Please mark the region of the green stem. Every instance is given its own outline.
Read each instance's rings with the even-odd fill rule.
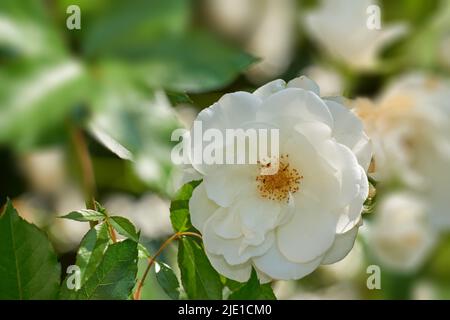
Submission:
[[[193,236],[202,239],[201,235],[197,233],[193,232],[177,232],[167,239],[161,246],[157,251],[153,257],[149,258],[149,262],[140,281],[139,280],[138,285],[133,297],[134,300],[140,300],[141,292],[146,278],[153,264],[155,263],[156,259],[167,246],[174,240],[179,238],[183,236]]]

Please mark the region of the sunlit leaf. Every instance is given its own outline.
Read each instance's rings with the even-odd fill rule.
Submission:
[[[80,286],[84,284],[89,277],[93,274],[100,263],[102,261],[103,255],[110,241],[108,230],[108,225],[105,223],[101,223],[90,229],[83,238],[80,244],[77,255],[75,264],[80,270],[80,283],[79,281]],[[61,284],[61,289],[59,297],[61,299],[76,299],[76,288],[70,289],[67,283],[69,277],[66,277]]]
[[[94,137],[106,147],[119,156],[128,160],[133,160],[131,164],[137,176],[149,186],[165,193],[170,193],[172,178],[177,171],[171,160],[171,151],[176,142],[170,141],[171,133],[181,126],[163,92],[156,92],[154,96],[152,92],[139,89],[130,78],[130,74],[116,65],[103,66],[105,80],[94,101],[93,106],[96,111],[89,125],[90,130]]]
[[[104,214],[95,210],[87,209],[81,209],[79,210],[70,212],[70,213],[64,216],[59,217],[62,218],[83,222],[94,221],[100,221],[105,219],[106,217]]]
[[[0,234],[1,238],[0,245],[0,299],[53,299],[57,296],[60,280],[60,275],[61,269],[55,253],[45,233],[40,230],[34,225],[27,222],[20,217],[10,201],[8,201],[4,212],[0,217]]]
[[[139,237],[136,230],[135,226],[126,218],[119,216],[113,216],[108,219],[108,220],[113,228],[120,234],[136,242],[140,241],[139,240]]]
[[[70,60],[55,61],[50,64],[42,64],[38,62],[23,63],[19,66],[15,65],[9,65],[0,69],[0,117],[0,143],[7,143],[17,148],[27,148],[33,145],[45,133],[56,127],[64,125],[65,119],[77,104],[83,102],[85,93],[88,89],[88,78],[83,65],[78,62]]]

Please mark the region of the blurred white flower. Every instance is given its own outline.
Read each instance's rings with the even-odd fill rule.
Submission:
[[[382,25],[380,30],[372,29],[367,28],[367,22],[369,15],[367,12],[367,8],[372,5],[377,5],[377,1],[373,0],[322,0],[318,8],[306,14],[305,19],[305,26],[307,31],[316,42],[320,45],[334,58],[344,62],[349,66],[358,69],[370,69],[376,66],[378,54],[384,47],[397,39],[406,32],[406,26],[401,24],[391,25]]]
[[[412,299],[417,300],[439,300],[439,294],[438,289],[432,282],[424,280],[420,280],[415,283],[415,284],[412,290]]]
[[[348,281],[343,281],[333,285],[313,291],[311,290],[300,289],[295,294],[285,299],[296,300],[355,300],[362,299],[355,284]]]
[[[247,74],[252,81],[259,83],[278,76],[285,71],[291,62],[296,40],[296,5],[295,0],[207,0],[205,3],[210,20],[225,33],[241,42],[248,52],[262,60],[250,68]]]
[[[20,166],[34,192],[50,194],[59,192],[62,186],[67,183],[68,178],[66,172],[64,154],[63,150],[60,148],[50,148],[26,153],[20,157]]]
[[[254,93],[238,92],[224,95],[219,101],[199,114],[196,121],[201,121],[204,129],[215,128],[222,131],[232,128],[277,128],[280,133],[280,157],[271,161],[279,162],[279,170],[273,175],[261,175],[262,165],[257,164],[233,165],[193,165],[203,176],[203,181],[194,191],[189,203],[192,223],[203,235],[206,252],[213,266],[222,274],[237,281],[245,281],[249,278],[252,266],[257,270],[261,281],[265,282],[274,279],[299,279],[312,272],[321,264],[329,264],[341,260],[352,248],[361,220],[362,207],[368,193],[368,183],[366,173],[371,157],[371,147],[360,120],[345,107],[337,102],[320,98],[318,86],[306,77],[299,77],[286,84],[283,80],[275,80],[258,89]]]
[[[374,103],[367,100],[360,100],[355,103],[357,112],[364,122],[367,132],[373,141],[374,149],[374,176],[382,181],[399,179],[405,186],[418,191],[428,202],[433,224],[439,228],[450,228],[450,218],[448,190],[450,177],[450,85],[442,79],[421,74],[410,74],[402,77],[394,81]]]
[[[302,73],[316,82],[320,88],[321,95],[325,97],[330,96],[341,96],[343,92],[344,88],[344,82],[341,75],[332,69],[317,65],[313,65],[305,69]]]
[[[385,265],[395,270],[407,272],[417,270],[424,262],[433,248],[436,242],[437,234],[431,226],[426,211],[426,204],[416,194],[405,192],[391,194],[381,200],[374,216],[374,220],[368,225],[368,242],[376,257]]]
[[[56,218],[50,228],[50,232],[55,241],[54,242],[58,249],[59,250],[65,252],[76,249],[84,235],[89,229],[89,224],[67,219]],[[54,199],[55,210],[58,216],[69,213],[70,212],[85,207],[85,203],[82,191],[77,187],[68,182],[64,185],[61,185],[59,190]]]
[[[166,236],[172,232],[170,217],[169,202],[161,198],[154,194],[146,194],[138,198],[125,194],[113,194],[106,198],[103,204],[111,214],[123,216],[129,218],[136,226],[138,230],[141,230],[141,234],[147,238],[156,239]]]

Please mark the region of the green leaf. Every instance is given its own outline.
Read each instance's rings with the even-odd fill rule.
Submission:
[[[138,244],[138,252],[139,258],[146,259],[150,258],[151,256],[148,250],[143,244],[139,243]]]
[[[68,214],[64,216],[59,217],[62,218],[83,222],[94,221],[100,221],[105,219],[107,217],[102,213],[94,210],[88,209],[80,209],[82,210],[73,211]]]
[[[406,60],[410,65],[416,68],[425,68],[434,70],[443,57],[440,57],[439,52],[443,51],[441,47],[446,36],[448,36],[448,30],[450,30],[450,2],[446,1],[441,1],[436,11],[434,11],[432,16],[414,32],[406,44],[401,53],[403,54],[402,58]],[[423,14],[423,11],[419,8],[418,12]]]
[[[81,284],[84,284],[87,279],[94,273],[97,267],[100,263],[104,253],[110,241],[107,223],[101,223],[90,229],[81,241],[76,260],[76,264],[81,270]]]
[[[136,279],[138,254],[137,243],[132,240],[129,239],[110,245],[107,249],[100,263],[93,274],[77,292],[76,299],[82,300],[95,299],[104,299],[119,300],[128,298],[135,284]]]
[[[179,242],[178,259],[178,263],[180,270],[182,283],[189,299],[222,299],[222,293],[223,285],[218,274],[211,265],[201,245],[194,240],[187,238],[181,238]]]
[[[256,271],[252,269],[251,277],[247,283],[235,291],[229,296],[229,300],[276,300],[276,298],[270,285],[270,284],[261,285],[258,279]]]
[[[140,48],[139,53],[131,52],[131,48],[125,46],[122,50],[124,56],[133,57],[136,75],[151,87],[181,92],[190,92],[195,93],[215,90],[223,87],[230,83],[244,70],[258,59],[232,46],[227,45],[224,41],[210,34],[201,32],[193,32],[161,39],[156,43],[146,43],[144,48]]]
[[[137,176],[151,188],[166,194],[173,193],[171,182],[174,174],[178,174],[179,168],[176,168],[171,160],[171,151],[177,142],[170,141],[171,133],[181,126],[169,101],[162,91],[153,93],[148,90],[143,90],[132,81],[129,70],[116,64],[103,64],[102,69],[103,78],[101,87],[98,91],[92,107],[96,110],[89,125],[89,130],[98,141],[122,159],[133,160],[129,164]]]
[[[61,269],[54,251],[45,233],[40,230],[34,225],[27,222],[18,215],[17,211],[13,208],[12,203],[8,200],[5,210],[0,218],[0,299],[53,299],[57,296],[60,280],[60,275]]]
[[[171,298],[175,300],[179,300],[180,291],[180,287],[179,282],[176,276],[171,268],[167,265],[163,263],[159,263],[155,262],[155,270],[156,278],[159,284],[163,289],[166,294]]]
[[[0,11],[2,14],[2,23],[0,26],[0,48],[13,53],[14,58],[23,58],[38,57],[42,59],[51,59],[66,54],[66,50],[58,29],[53,25],[51,17],[46,9],[46,5],[42,1],[26,0],[19,1],[13,0],[2,0],[0,3]]]
[[[139,237],[137,233],[134,225],[127,219],[123,217],[119,216],[112,216],[108,218],[108,220],[112,227],[120,234],[136,242],[140,241],[139,240]]]
[[[223,275],[222,281],[226,287],[227,287],[233,292],[239,289],[246,284],[245,283],[240,282],[226,278]]]
[[[177,192],[173,199],[171,203],[170,210],[170,217],[173,228],[175,232],[181,232],[191,230],[195,228],[192,225],[190,220],[189,209],[189,199],[191,198],[193,190],[201,183],[201,180],[197,181],[192,181],[183,185]]]
[[[85,99],[85,95],[89,89],[89,78],[83,65],[76,61],[68,59],[58,59],[48,63],[34,60],[29,62],[3,66],[0,70],[0,118],[0,143],[10,144],[15,148],[20,150],[32,147],[38,143],[42,137],[56,129],[62,127],[66,118],[74,108]]]
[[[86,281],[95,271],[102,259],[104,253],[110,241],[107,223],[101,223],[90,229],[83,238],[79,247],[76,259],[76,264],[80,269],[80,285],[83,285]],[[67,284],[68,276],[62,282],[59,298],[67,300],[76,298],[76,291],[68,288]]]
[[[181,92],[166,91],[167,96],[171,103],[171,104],[175,106],[181,104],[194,104],[194,101],[190,98],[188,94],[184,92],[179,93]]]
[[[182,32],[188,22],[190,14],[190,1],[182,0],[130,0],[126,2],[118,1],[108,2],[103,6],[93,16],[89,15],[85,17],[82,30],[83,34],[83,38],[82,42],[84,54],[89,57],[96,56],[108,57],[115,56],[124,47],[135,48],[141,44],[151,42],[157,43],[159,39]],[[82,9],[90,1],[82,0],[74,1],[70,1],[70,5],[79,2]]]

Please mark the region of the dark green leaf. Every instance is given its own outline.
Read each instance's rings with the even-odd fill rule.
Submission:
[[[163,263],[155,263],[155,272],[157,280],[160,285],[163,289],[166,294],[171,298],[175,300],[179,300],[180,291],[180,287],[179,282],[176,276],[171,268],[167,265]]]
[[[225,43],[210,34],[195,32],[162,39],[156,43],[146,44],[145,48],[140,48],[138,53],[132,52],[132,48],[123,47],[123,55],[134,58],[136,75],[152,87],[165,89],[180,92],[191,92],[195,93],[209,91],[224,87],[231,82],[243,71],[256,61],[257,59]]]
[[[184,104],[194,104],[193,100],[190,98],[188,94],[184,93],[174,92],[170,91],[166,91],[166,93],[172,105],[177,106],[175,105]]]
[[[20,217],[10,201],[8,201],[4,212],[0,217],[0,299],[52,299],[56,298],[58,291],[60,279],[60,265],[57,260],[55,253],[46,235],[34,225],[27,222]]]
[[[180,32],[185,28],[189,18],[190,12],[190,1],[182,0],[130,0],[126,2],[119,1],[109,2],[98,12],[93,16],[87,16],[84,22],[83,33],[83,51],[88,56],[99,56],[106,57],[113,56],[124,47],[129,47],[134,48],[143,43],[156,42],[160,39]],[[70,1],[70,5],[80,2],[82,9],[87,1],[83,0]]]
[[[140,241],[139,240],[139,237],[137,233],[134,225],[127,219],[123,217],[119,216],[113,216],[108,219],[108,220],[113,228],[120,234],[136,242]]]
[[[223,285],[218,274],[211,265],[201,245],[192,239],[186,238],[181,238],[179,242],[178,259],[178,263],[181,273],[182,284],[189,299],[222,299],[222,293]]]
[[[127,239],[127,240],[110,245],[107,249],[102,260],[92,275],[80,289],[77,293],[76,298],[81,300],[94,299],[106,299],[119,300],[128,298],[134,286],[136,279],[138,253],[137,244],[134,240]]]
[[[228,287],[232,292],[237,290],[246,284],[241,282],[240,282],[223,277],[223,281],[222,281],[226,287]]]
[[[193,229],[190,219],[189,212],[189,199],[191,198],[193,190],[202,182],[200,181],[192,181],[182,186],[177,192],[171,203],[170,212],[170,217],[173,228],[175,232],[181,232]]]
[[[272,290],[270,284],[261,285],[258,279],[256,271],[253,268],[251,276],[248,282],[244,285],[235,291],[229,296],[229,300],[275,300],[276,298]]]
[[[80,210],[74,211],[64,216],[59,217],[61,218],[70,219],[72,220],[84,222],[93,221],[100,221],[106,218],[104,214],[94,210],[86,209],[82,209]]]

